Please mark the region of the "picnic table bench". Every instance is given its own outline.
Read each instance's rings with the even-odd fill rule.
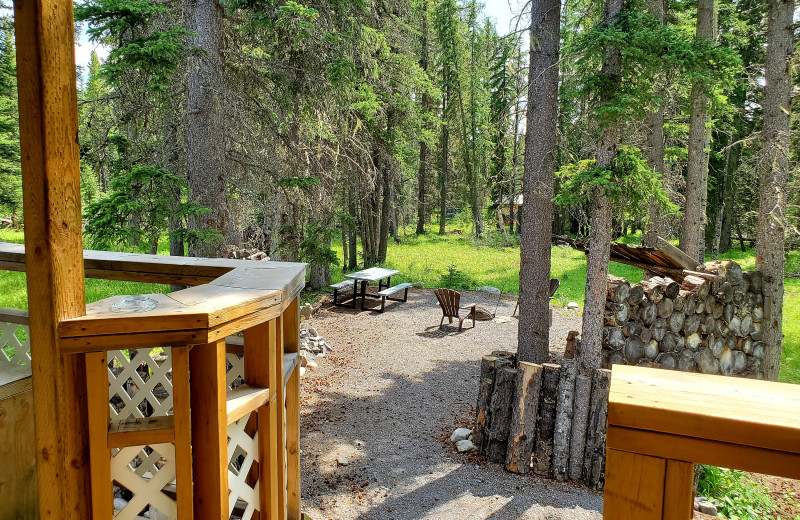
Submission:
[[[346,280],[330,286],[334,291],[333,304],[339,306],[346,306],[339,299],[340,292],[352,290],[352,309],[356,308],[359,295],[361,299],[361,309],[364,310],[364,302],[367,297],[381,299],[381,305],[379,312],[385,311],[385,300],[407,302],[408,289],[413,285],[409,283],[403,283],[391,286],[391,277],[400,273],[396,270],[375,267],[344,275]],[[368,283],[378,281],[378,293],[371,293],[367,291]],[[404,290],[404,298],[393,298],[389,296]],[[359,281],[361,285],[359,291]]]

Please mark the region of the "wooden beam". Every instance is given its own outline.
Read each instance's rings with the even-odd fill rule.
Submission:
[[[228,466],[227,443],[226,373],[225,341],[219,341],[208,344],[194,346],[190,353],[192,446],[194,486],[194,506],[195,518],[201,520],[218,520],[228,516]]]
[[[259,324],[244,331],[244,381],[248,384],[265,387],[271,390],[268,404],[258,409],[259,455],[259,486],[260,490],[261,518],[279,519],[278,482],[279,471],[277,463],[278,451],[277,439],[278,421],[277,406],[278,408],[277,392],[272,390],[280,386],[277,359],[276,318],[268,322]]]
[[[691,271],[696,271],[700,265],[697,260],[691,257],[662,237],[659,236],[657,242],[659,249],[660,249],[669,255],[684,268]]]
[[[86,397],[84,355],[63,355],[58,346],[57,324],[62,320],[83,315],[85,310],[84,274],[82,244],[76,77],[72,2],[65,0],[26,0],[14,2],[23,194],[28,300],[30,304],[30,322],[40,519],[83,519],[91,517],[88,419],[85,405]]]
[[[293,368],[286,384],[286,427],[287,461],[288,520],[301,520],[301,499],[299,427],[300,416],[299,397],[300,387],[298,365]],[[297,353],[299,349],[299,307],[298,298],[295,298],[283,314],[284,352],[289,353]],[[284,382],[286,377],[284,372]]]
[[[662,520],[664,502],[663,498],[666,469],[666,460],[612,449],[608,449],[606,457],[606,474],[604,491],[603,518],[607,520],[631,519],[644,520]]]

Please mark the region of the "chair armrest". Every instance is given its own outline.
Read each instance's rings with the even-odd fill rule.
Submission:
[[[459,307],[462,309],[475,308],[477,304],[473,304],[475,303],[466,305]]]

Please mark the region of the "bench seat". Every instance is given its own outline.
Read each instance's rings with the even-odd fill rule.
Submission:
[[[377,293],[381,298],[381,305],[380,312],[383,312],[385,307],[385,301],[388,299],[392,301],[398,301],[405,302],[407,301],[408,289],[412,287],[412,283],[402,283],[382,290]],[[404,291],[404,295],[402,299],[397,299],[389,298],[391,295],[400,291]]]
[[[344,291],[353,290],[353,306],[355,306],[356,295],[355,284],[352,280],[345,280],[335,284],[331,284],[329,287],[333,289],[333,305],[341,305],[338,300],[339,295],[339,291]]]

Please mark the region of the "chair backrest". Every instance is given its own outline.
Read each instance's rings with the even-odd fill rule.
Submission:
[[[444,316],[449,317],[457,317],[460,303],[460,293],[451,289],[436,289],[434,292],[443,311]]]
[[[549,296],[552,298],[555,293],[559,287],[560,285],[560,280],[556,278],[552,278],[554,279],[550,279],[550,291]]]

